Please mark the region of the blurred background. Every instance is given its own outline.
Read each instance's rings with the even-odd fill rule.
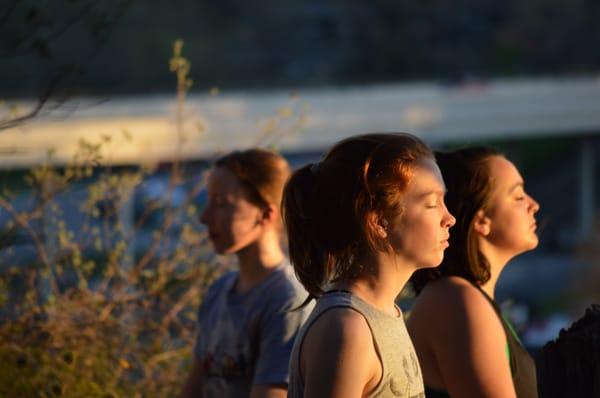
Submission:
[[[114,396],[167,396],[176,391],[189,360],[196,308],[206,285],[229,264],[227,259],[214,259],[197,219],[204,203],[203,172],[218,153],[259,145],[281,151],[295,167],[319,158],[329,146],[343,137],[369,131],[404,131],[416,134],[437,150],[476,144],[496,146],[520,167],[530,194],[539,202],[540,247],[511,261],[499,283],[497,295],[527,345],[534,353],[577,318],[590,303],[600,301],[600,25],[600,3],[590,0],[514,1],[307,1],[174,0],[169,2],[59,0],[51,2],[7,0],[0,4],[0,281],[1,362],[7,363],[0,389],[7,396],[24,396],[40,388],[49,395],[95,396],[98,386],[107,385]],[[77,369],[93,369],[92,376],[76,377]],[[400,302],[410,309],[409,293]]]

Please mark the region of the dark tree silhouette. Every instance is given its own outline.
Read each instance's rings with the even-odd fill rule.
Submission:
[[[45,110],[51,110],[64,103],[72,94],[77,77],[83,74],[96,53],[103,45],[133,0],[105,0],[101,1],[65,0],[57,0],[50,2],[41,2],[33,0],[5,0],[0,3],[0,73],[18,68],[17,81],[4,86],[5,92],[0,92],[0,100],[10,96],[32,96],[36,98],[35,103],[26,109],[16,112],[7,106],[0,110],[0,130],[10,128],[36,116]]]
[[[540,396],[545,398],[562,397],[600,397],[600,305],[596,304],[587,309],[584,317],[574,322],[568,330],[561,330],[559,338],[546,344],[543,349],[538,364],[540,391]]]

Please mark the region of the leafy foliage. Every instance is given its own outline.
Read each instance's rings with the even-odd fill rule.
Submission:
[[[25,177],[30,193],[27,199],[5,189],[0,198],[0,397],[173,397],[179,390],[188,371],[194,336],[196,313],[205,289],[228,264],[209,265],[211,253],[204,231],[198,228],[198,194],[205,180],[189,174],[176,154],[166,173],[157,174],[154,167],[111,167],[106,162],[110,145],[124,145],[132,138],[125,132],[120,136],[103,136],[97,141],[81,140],[71,163],[61,168],[53,167],[50,161],[29,171]],[[176,41],[170,67],[177,77],[177,126],[173,140],[183,141],[184,96],[191,85],[188,75],[191,63],[182,56],[183,41]],[[277,116],[269,120],[260,141],[273,144],[281,132],[289,134],[301,124],[291,108],[282,108]],[[158,197],[145,198],[139,211],[133,204],[145,183],[158,175],[165,184]]]

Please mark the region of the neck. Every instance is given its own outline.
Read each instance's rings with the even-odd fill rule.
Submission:
[[[336,288],[347,289],[375,307],[394,316],[398,316],[398,312],[395,305],[395,301],[414,270],[404,264],[400,264],[398,260],[387,254],[383,253],[378,253],[361,259],[360,263],[373,272],[369,276],[351,281],[342,281],[336,285]]]
[[[258,240],[257,240],[236,253],[239,265],[239,274],[236,289],[239,293],[247,291],[267,278],[270,273],[283,262],[285,256],[280,246],[278,236],[274,231],[264,233]]]
[[[494,247],[487,244],[488,243],[482,244],[480,246],[482,253],[486,258],[490,267],[490,280],[480,287],[493,299],[495,298],[495,288],[498,280],[503,270],[508,262],[513,256],[502,252],[498,250]]]

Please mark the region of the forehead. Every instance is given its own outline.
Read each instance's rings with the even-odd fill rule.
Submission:
[[[512,162],[501,156],[495,156],[489,159],[490,177],[493,186],[501,189],[514,186],[514,185],[522,182],[522,177],[518,170]]]
[[[440,171],[438,166],[434,160],[429,158],[427,158],[418,162],[413,169],[413,174],[407,190],[407,194],[412,194],[420,196],[431,193],[445,193],[445,185]]]
[[[237,177],[227,169],[223,167],[216,167],[210,172],[207,183],[208,194],[214,196],[225,195],[240,196],[243,192],[243,188]]]

